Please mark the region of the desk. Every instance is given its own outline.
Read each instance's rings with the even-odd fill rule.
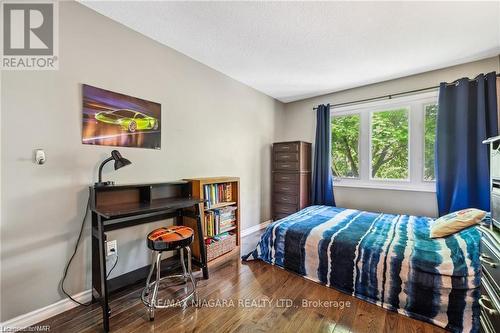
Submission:
[[[203,237],[202,224],[202,218],[203,210],[202,201],[191,197],[189,182],[177,182],[142,184],[135,184],[115,186],[94,186],[89,188],[90,192],[92,219],[92,298],[101,304],[103,316],[103,326],[105,331],[109,332],[109,321],[111,310],[108,303],[108,287],[106,263],[106,232],[165,219],[174,218],[174,225],[186,224],[195,230],[195,239],[192,246],[199,248],[200,258],[193,259],[193,264],[201,267],[204,279],[208,279],[208,271],[206,257],[206,250]],[[135,282],[146,278],[145,273],[144,276],[134,276]]]

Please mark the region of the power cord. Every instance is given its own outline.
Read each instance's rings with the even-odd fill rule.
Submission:
[[[79,245],[83,234],[84,225],[87,218],[90,204],[90,194],[87,203],[85,213],[83,218],[77,241],[72,255],[69,260],[65,268],[62,280],[61,281],[61,288],[63,293],[72,301],[80,305],[85,306],[89,306],[92,304],[92,300],[88,303],[82,303],[76,300],[65,290],[64,285],[68,272],[70,266],[78,250]],[[116,253],[116,259],[112,267],[106,276],[106,280],[108,278],[113,270],[116,266],[118,262],[118,256]]]
[[[112,267],[108,273],[107,273],[106,278],[107,280],[113,270],[116,266],[118,262],[118,256],[116,253],[116,258],[114,263]]]
[[[76,300],[70,295],[67,293],[64,287],[64,283],[70,266],[78,250],[79,244],[82,236],[85,223],[88,214],[90,203],[90,194],[87,203],[85,213],[82,222],[79,234],[73,253],[68,262],[65,268],[62,280],[61,281],[61,287],[62,291],[69,299],[78,304],[84,306],[89,306],[93,303],[92,302],[86,303],[82,303]]]

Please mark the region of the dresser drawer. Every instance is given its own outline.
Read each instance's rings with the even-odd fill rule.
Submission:
[[[298,184],[299,182],[299,174],[283,173],[279,173],[277,172],[273,174],[274,176],[274,182],[279,182],[294,183]]]
[[[298,171],[299,169],[299,162],[291,162],[275,161],[274,164],[274,168],[275,170],[292,171]]]
[[[481,280],[481,295],[479,300],[480,310],[480,321],[483,332],[488,333],[492,333],[499,332],[495,329],[500,327],[500,300],[498,300],[492,292],[492,288],[491,281],[483,276]]]
[[[297,152],[276,152],[274,155],[274,159],[275,161],[292,162],[298,162],[299,160],[299,153]]]
[[[287,215],[294,213],[298,211],[297,206],[298,205],[282,204],[275,204],[274,207],[274,213],[277,214],[289,214]]]
[[[500,260],[499,245],[493,237],[489,232],[482,232],[481,245],[481,249],[480,258],[482,269],[485,275],[489,277],[492,284],[493,290],[500,296]]]
[[[277,203],[290,204],[297,205],[298,201],[298,197],[295,195],[288,194],[284,193],[275,193],[273,194],[274,198],[274,202]]]
[[[273,191],[275,192],[279,192],[274,194],[275,196],[279,196],[280,194],[278,193],[286,193],[296,195],[298,194],[299,186],[298,184],[294,183],[289,183],[275,182],[273,186]]]
[[[296,143],[290,143],[286,142],[288,143],[275,143],[273,146],[274,152],[298,152],[299,150],[299,143],[295,142]]]

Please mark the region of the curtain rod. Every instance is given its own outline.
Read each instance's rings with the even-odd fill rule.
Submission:
[[[398,96],[411,94],[425,91],[436,90],[440,87],[439,86],[438,84],[437,86],[435,86],[407,91],[403,92],[386,95],[375,97],[363,99],[347,102],[335,104],[331,104],[332,108],[362,103],[372,101],[388,99],[391,99]],[[453,85],[461,79],[459,79],[447,84],[448,85]],[[500,73],[495,75],[497,76],[495,77],[500,77]],[[317,107],[314,107],[313,110],[317,110]],[[477,79],[477,77],[474,79],[473,80]]]

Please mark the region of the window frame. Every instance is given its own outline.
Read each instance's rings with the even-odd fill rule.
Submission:
[[[435,192],[435,181],[429,180],[424,181],[425,137],[424,133],[425,119],[425,106],[432,104],[437,104],[438,96],[438,90],[428,92],[358,104],[331,108],[331,117],[359,114],[360,118],[360,125],[358,143],[359,169],[359,178],[334,177],[334,187],[347,187],[401,190],[427,192]],[[408,180],[392,179],[380,179],[371,177],[371,137],[372,113],[397,109],[401,109],[402,107],[408,110]]]

